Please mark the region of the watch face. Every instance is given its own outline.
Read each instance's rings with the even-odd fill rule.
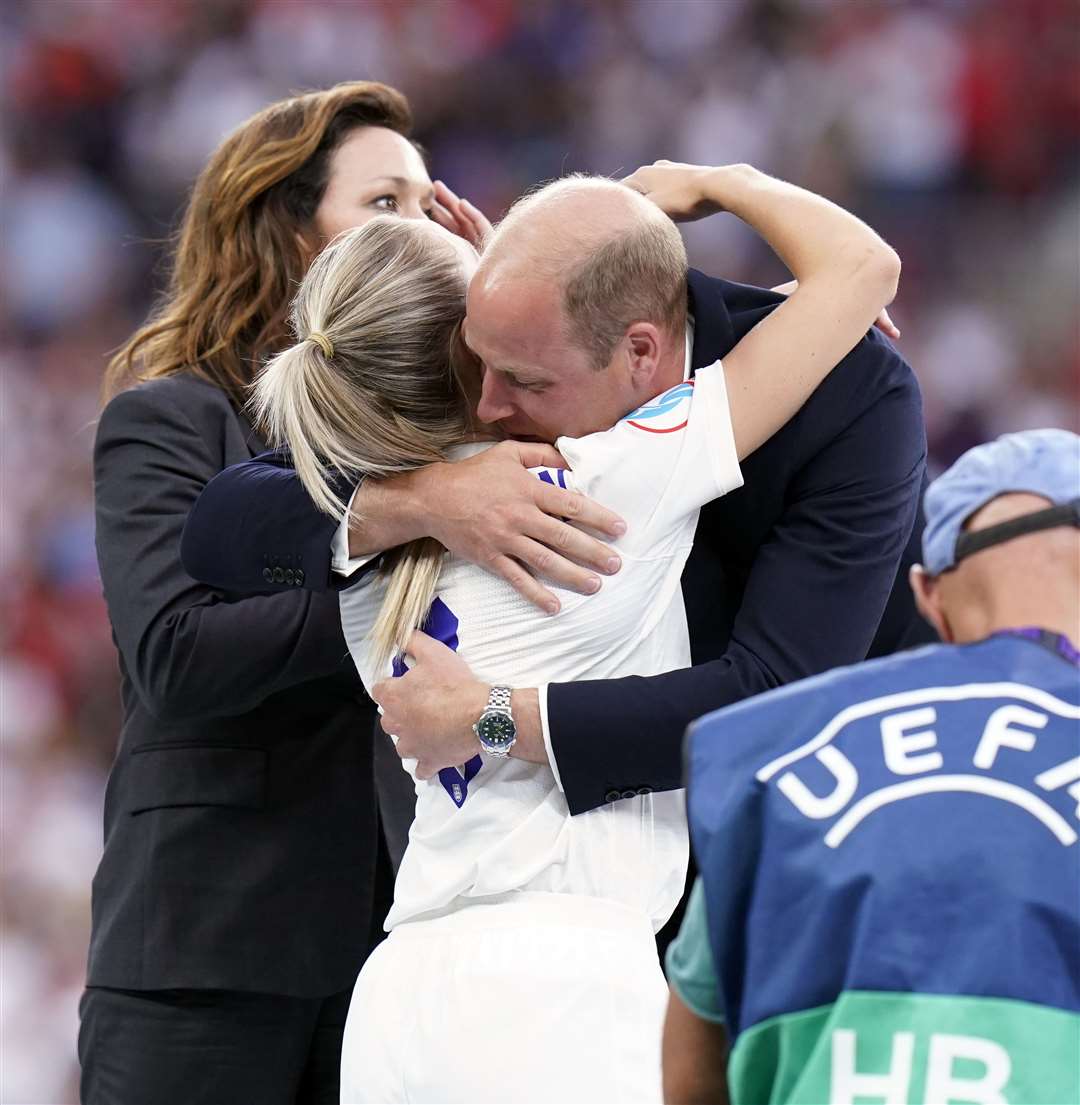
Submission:
[[[482,716],[477,725],[477,733],[482,743],[492,747],[504,747],[512,741],[516,734],[516,728],[512,719],[505,714],[493,712]]]

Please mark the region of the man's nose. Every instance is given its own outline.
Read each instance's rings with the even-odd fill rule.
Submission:
[[[498,374],[486,368],[482,370],[482,379],[481,394],[477,406],[477,416],[482,423],[493,423],[509,417],[513,412],[513,407],[505,393],[505,386],[498,378]]]

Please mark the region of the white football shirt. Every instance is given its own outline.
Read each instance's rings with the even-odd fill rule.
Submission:
[[[649,676],[690,665],[690,651],[680,579],[694,537],[700,506],[742,485],[722,370],[719,361],[624,417],[613,429],[577,439],[561,438],[555,444],[571,468],[535,470],[538,478],[576,489],[620,514],[627,521],[627,535],[615,542],[624,566],[591,597],[560,590],[561,611],[551,617],[526,602],[507,583],[454,556],[446,557],[426,631],[459,652],[480,680],[512,687],[633,675]],[[550,766],[478,754],[469,764],[447,769],[428,781],[416,779],[417,809],[385,928],[452,910],[467,900],[521,890],[577,894],[614,900],[644,912],[659,930],[682,895],[688,854],[683,791],[641,794],[571,818],[561,789]],[[349,648],[366,688],[392,673],[375,667],[367,639],[386,591],[382,578],[374,572],[341,594],[342,622]],[[462,446],[455,455],[467,456],[489,445]],[[397,660],[394,667],[400,675],[408,661]],[[402,761],[411,774],[416,761]]]

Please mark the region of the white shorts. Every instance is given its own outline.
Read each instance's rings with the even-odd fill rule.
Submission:
[[[372,954],[356,982],[344,1034],[341,1079],[342,1103],[361,1103],[657,1103],[661,1101],[660,1044],[668,991],[658,960],[650,918],[612,901],[561,894],[522,892],[476,903],[439,918],[401,924]]]

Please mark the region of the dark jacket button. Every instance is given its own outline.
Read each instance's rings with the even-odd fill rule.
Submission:
[[[265,567],[262,572],[262,575],[265,581],[272,582],[273,578],[273,572],[271,568]]]
[[[295,584],[300,587],[304,582],[304,571],[301,569],[296,569],[294,573]]]
[[[290,585],[294,584],[295,574],[292,568],[286,569],[284,574],[285,578],[285,582]]]
[[[637,795],[637,791],[633,789],[627,789],[622,791],[621,796],[622,798],[627,799],[635,797]]]
[[[604,798],[605,802],[611,802],[618,801],[621,796],[619,790],[609,790],[605,793]]]
[[[640,796],[644,796],[652,793],[652,788],[648,786],[643,786],[638,788],[636,793]]]
[[[284,582],[284,571],[279,567],[275,567],[273,570],[273,576],[274,582],[279,583]]]

